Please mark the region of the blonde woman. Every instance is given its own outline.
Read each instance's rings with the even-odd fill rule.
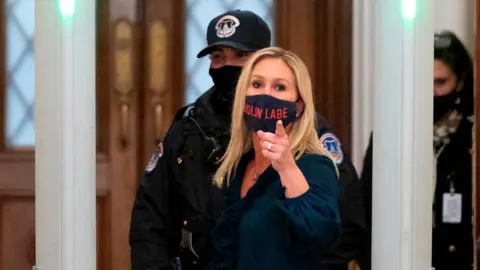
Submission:
[[[266,48],[255,53],[246,64],[238,81],[233,108],[231,128],[231,139],[228,148],[214,177],[215,184],[226,189],[227,210],[223,213],[214,230],[213,243],[217,254],[207,269],[225,269],[248,270],[256,269],[293,270],[322,269],[318,262],[323,254],[329,251],[337,239],[340,223],[338,203],[339,192],[337,167],[320,143],[315,128],[315,114],[313,93],[310,79],[306,66],[295,54],[280,48]]]

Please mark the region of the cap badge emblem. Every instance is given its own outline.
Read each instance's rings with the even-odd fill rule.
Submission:
[[[236,29],[240,24],[239,20],[235,17],[231,15],[227,15],[219,19],[215,26],[217,36],[220,38],[227,38],[231,36],[235,33]]]

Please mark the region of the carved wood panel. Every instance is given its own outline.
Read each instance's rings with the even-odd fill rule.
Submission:
[[[148,77],[148,89],[151,93],[151,106],[153,110],[154,118],[153,124],[154,126],[155,144],[161,142],[165,127],[164,119],[165,94],[169,94],[166,88],[166,78],[167,38],[167,31],[165,23],[161,20],[154,20],[149,23],[147,38],[148,54],[146,55],[146,59],[148,67],[146,74]]]
[[[108,95],[108,115],[109,119],[108,134],[109,149],[108,153],[110,169],[109,174],[110,180],[110,191],[105,200],[105,222],[103,230],[106,234],[105,243],[107,250],[105,256],[107,258],[106,269],[131,270],[130,261],[129,232],[131,211],[137,186],[137,181],[140,171],[139,162],[139,138],[142,134],[139,128],[140,116],[139,112],[140,104],[139,94],[143,73],[141,62],[141,29],[143,29],[141,13],[144,1],[132,0],[119,0],[115,1],[108,1],[108,15],[103,20],[107,26],[101,36],[108,44],[101,59],[96,62],[108,65],[109,75],[104,81]]]
[[[133,61],[134,47],[133,26],[131,22],[127,20],[119,20],[114,24],[113,39],[113,70],[114,68],[113,77],[114,93],[116,96],[116,101],[119,113],[118,112],[120,127],[118,137],[118,147],[124,151],[131,143],[134,138],[129,137],[129,129],[132,104],[133,100],[132,95],[134,90],[133,79],[133,70],[134,66]]]
[[[184,88],[183,83],[184,63],[184,38],[183,1],[165,0],[145,0],[143,8],[144,27],[142,48],[145,53],[143,57],[143,72],[142,99],[141,124],[143,133],[142,140],[142,150],[140,163],[145,166],[159,142],[163,139],[165,133],[172,123],[175,112],[183,105]]]

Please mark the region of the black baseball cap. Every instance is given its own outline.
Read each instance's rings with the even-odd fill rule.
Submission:
[[[236,11],[229,11],[216,17],[209,23],[206,35],[208,46],[199,52],[197,56],[199,58],[211,53],[213,51],[219,46],[227,46],[241,51],[248,52],[256,51],[271,46],[271,32],[266,22],[261,17],[250,11],[234,10]]]

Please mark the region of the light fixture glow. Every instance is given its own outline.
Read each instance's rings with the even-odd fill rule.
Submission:
[[[59,4],[60,10],[61,15],[65,17],[69,17],[73,15],[74,14],[75,4],[75,0],[59,0]]]
[[[405,19],[414,19],[416,14],[416,0],[402,0],[402,17]]]

